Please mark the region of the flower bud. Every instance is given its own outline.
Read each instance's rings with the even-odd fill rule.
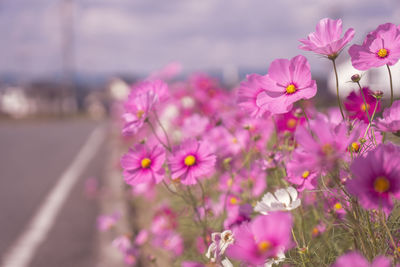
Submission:
[[[374,97],[377,99],[381,99],[383,96],[383,92],[379,90],[377,90],[373,92],[372,95]]]
[[[303,115],[303,110],[300,108],[296,108],[296,110],[294,112],[294,116],[298,118],[301,118]]]
[[[351,76],[352,83],[353,82],[355,82],[356,83],[360,81],[361,80],[361,76],[359,74],[355,74]]]

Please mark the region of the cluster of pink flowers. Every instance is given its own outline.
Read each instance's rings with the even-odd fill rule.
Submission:
[[[123,254],[129,264],[134,265],[139,257],[154,263],[159,256],[155,251],[159,249],[166,251],[168,256],[158,260],[181,266],[270,266],[280,263],[307,266],[387,266],[398,261],[400,234],[393,231],[394,223],[390,218],[400,197],[400,147],[386,140],[400,134],[400,101],[395,101],[391,107],[385,107],[381,94],[363,82],[361,75],[352,77],[356,89],[344,101],[345,112],[340,116],[341,106],[320,112],[314,106],[312,100],[317,93],[317,85],[311,74],[311,67],[304,55],[298,55],[290,59],[277,59],[272,61],[265,75],[250,74],[232,91],[226,90],[216,80],[204,74],[196,74],[183,81],[168,82],[159,80],[156,74],[134,85],[124,105],[122,135],[129,145],[121,159],[122,174],[134,201],[141,201],[139,195],[146,199],[142,212],[134,212],[149,217],[140,234],[122,235],[114,244]],[[385,65],[392,66],[400,59],[400,28],[387,22],[368,34],[362,45],[352,45],[348,51],[355,69],[364,70]],[[348,29],[342,38],[342,21],[325,18],[317,24],[316,31],[301,40],[300,49],[323,55],[334,63],[355,35],[354,29]],[[107,230],[118,221],[108,216],[99,218],[99,229]],[[336,239],[335,233],[340,233],[344,246],[328,245]],[[323,249],[332,250],[328,256],[318,257]],[[377,118],[382,108],[384,117]]]

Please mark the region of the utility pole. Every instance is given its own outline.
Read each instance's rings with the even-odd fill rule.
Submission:
[[[61,36],[61,55],[62,85],[61,104],[62,105],[65,97],[70,96],[74,102],[72,108],[76,109],[77,105],[78,98],[77,89],[75,82],[75,40],[74,17],[74,10],[75,6],[74,0],[61,0],[60,7],[60,14]],[[62,108],[60,111],[62,112]]]

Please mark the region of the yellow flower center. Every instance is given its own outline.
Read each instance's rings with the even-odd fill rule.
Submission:
[[[227,186],[230,187],[233,185],[233,179],[231,178],[227,180]]]
[[[141,160],[141,164],[142,168],[149,168],[151,164],[151,160],[149,158],[145,158]]]
[[[383,48],[381,48],[377,53],[377,55],[381,58],[385,58],[388,54],[388,53],[387,49]]]
[[[310,172],[306,170],[306,172],[305,170],[302,174],[302,178],[304,179],[307,179],[309,177],[310,173]]]
[[[237,138],[233,138],[232,141],[232,143],[237,144],[238,143],[238,139]]]
[[[257,246],[258,246],[258,248],[259,252],[263,253],[267,251],[271,248],[271,243],[267,241],[262,241],[260,242],[259,242]]]
[[[337,210],[338,210],[342,209],[342,205],[338,202],[334,205],[334,209]]]
[[[142,110],[138,110],[136,115],[138,119],[141,119],[145,112]]]
[[[319,231],[317,227],[314,227],[312,231],[312,234],[315,236],[319,234]]]
[[[363,104],[361,105],[361,109],[364,113],[365,112],[370,109],[370,106],[367,102],[367,105]]]
[[[294,94],[292,93],[296,92],[297,89],[296,88],[293,84],[291,84],[287,86],[286,89],[287,94]]]
[[[192,166],[196,163],[196,159],[193,155],[189,155],[187,156],[186,156],[184,160],[184,164],[187,166]]]
[[[288,120],[287,123],[287,127],[292,129],[296,127],[297,123],[297,120],[293,118],[292,118]]]
[[[374,182],[374,187],[375,191],[379,193],[383,193],[388,191],[390,187],[390,183],[388,179],[387,178],[383,176],[379,176]]]
[[[230,200],[230,204],[235,205],[238,203],[238,199],[235,197],[231,197]]]
[[[358,153],[360,148],[360,146],[357,142],[353,142],[351,145],[352,151]]]
[[[327,143],[322,146],[322,150],[323,154],[326,154],[324,155],[329,156],[333,154],[334,150],[331,144]]]

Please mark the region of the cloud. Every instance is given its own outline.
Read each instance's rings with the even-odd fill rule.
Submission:
[[[321,63],[320,57],[298,50],[298,40],[313,31],[318,20],[324,17],[342,18],[345,28],[352,27],[356,29],[356,41],[362,40],[366,32],[375,28],[379,24],[389,21],[399,24],[400,5],[397,0],[372,1],[368,0],[305,0],[301,1],[285,0],[276,1],[254,0],[208,0],[166,1],[150,0],[142,1],[120,0],[75,0],[74,5],[75,41],[76,66],[78,71],[93,73],[113,73],[117,72],[136,73],[150,72],[172,61],[180,61],[186,70],[211,69],[218,69],[226,65],[233,65],[265,69],[274,58],[288,58],[300,54],[306,54],[312,65],[323,65],[315,69],[322,71],[329,69],[331,65]],[[4,39],[0,43],[1,60],[0,65],[0,72],[11,70],[26,74],[39,75],[61,70],[61,45],[60,2],[49,0],[32,1],[28,0],[4,0],[0,6],[0,33]]]

